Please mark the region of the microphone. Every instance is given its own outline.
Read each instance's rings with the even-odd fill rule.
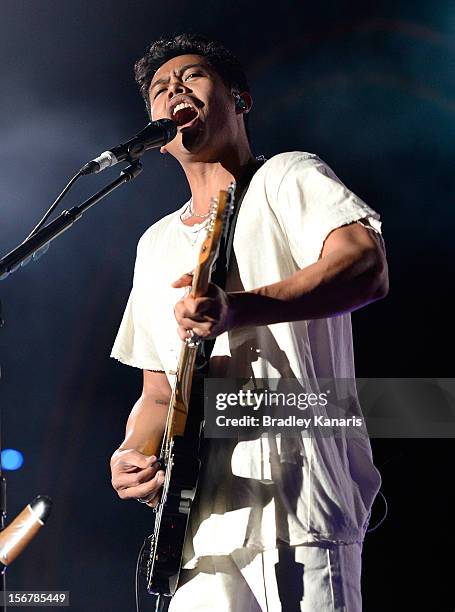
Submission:
[[[128,141],[102,153],[101,155],[84,165],[79,172],[84,175],[99,172],[118,163],[126,160],[131,162],[141,157],[143,153],[149,149],[163,146],[175,138],[177,131],[177,124],[173,121],[165,118],[159,120],[150,122],[144,129]]]
[[[52,503],[50,498],[46,496],[38,496],[28,505],[24,509],[5,529],[0,532],[0,568],[7,566],[18,556],[43,525],[50,514]]]

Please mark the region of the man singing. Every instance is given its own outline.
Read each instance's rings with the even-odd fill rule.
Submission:
[[[260,164],[250,150],[247,120],[253,103],[242,66],[225,47],[199,36],[181,35],[156,41],[135,67],[135,76],[152,120],[169,117],[179,124],[177,136],[160,150],[178,159],[192,191],[190,200],[149,228],[139,240],[132,292],[111,355],[122,362],[143,369],[143,390],[127,421],[125,439],[111,457],[112,484],[122,499],[138,499],[154,507],[165,475],[154,463],[160,447],[170,396],[170,385],[182,341],[195,334],[205,339],[217,338],[210,359],[209,376],[251,379],[355,379],[350,312],[385,296],[388,289],[387,267],[380,230],[379,215],[341,183],[332,170],[313,153],[283,152]],[[367,435],[352,437],[303,437],[279,446],[279,463],[286,489],[278,485],[270,463],[271,447],[268,436],[242,440],[207,440],[198,490],[190,517],[180,584],[168,610],[172,612],[322,612],[361,611],[361,551],[373,501],[380,485],[380,476],[373,464]],[[207,296],[194,299],[187,292],[209,215],[210,198],[233,182],[244,185],[249,178],[235,228],[232,257],[225,290],[211,283]]]

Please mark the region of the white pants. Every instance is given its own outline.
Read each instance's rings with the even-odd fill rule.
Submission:
[[[360,583],[361,571],[361,544],[338,546],[309,546],[285,547],[259,553],[246,548],[238,550],[228,556],[204,557],[195,570],[183,570],[181,585],[170,603],[169,612],[362,612]]]

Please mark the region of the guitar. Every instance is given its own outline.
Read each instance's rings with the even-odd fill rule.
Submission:
[[[171,396],[159,460],[165,475],[160,501],[153,510],[154,516],[153,533],[146,538],[143,545],[140,562],[141,572],[146,578],[147,591],[151,594],[161,596],[172,596],[176,591],[180,573],[184,542],[191,507],[196,491],[200,465],[199,454],[199,446],[202,428],[202,420],[198,411],[190,407],[190,398],[198,344],[191,339],[182,344]],[[190,293],[195,298],[205,295],[208,289],[214,263],[218,255],[222,236],[226,235],[229,218],[233,209],[233,197],[235,185],[231,184],[228,190],[220,191],[218,197],[212,199],[211,204],[209,222],[205,239],[201,246]]]

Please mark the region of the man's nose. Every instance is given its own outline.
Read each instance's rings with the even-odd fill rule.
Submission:
[[[182,93],[188,90],[184,82],[182,82],[179,78],[175,78],[169,83],[168,92],[168,96],[171,97],[177,94]]]

